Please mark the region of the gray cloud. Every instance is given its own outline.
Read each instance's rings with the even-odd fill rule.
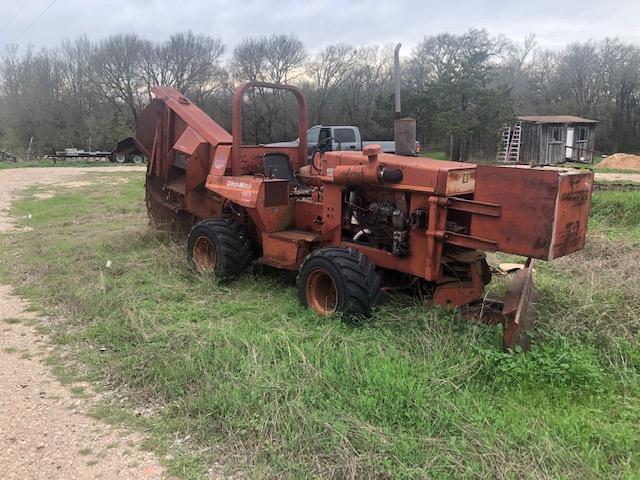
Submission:
[[[327,44],[344,42],[359,45],[365,45],[404,42],[406,53],[426,35],[447,31],[459,33],[471,28],[485,28],[494,34],[502,34],[513,39],[521,39],[528,33],[536,33],[539,46],[556,48],[572,41],[594,38],[615,37],[640,43],[640,28],[639,1],[633,0],[562,2],[555,0],[528,2],[501,0],[458,0],[440,1],[401,0],[380,2],[369,0],[317,0],[313,1],[267,0],[142,0],[58,0],[33,25],[28,27],[50,4],[52,0],[0,0],[0,44],[18,42],[22,45],[55,46],[63,39],[85,34],[94,40],[116,33],[134,32],[152,40],[163,40],[171,33],[188,29],[222,39],[227,46],[232,47],[247,36],[280,33],[294,34],[301,38],[308,50],[313,51]]]

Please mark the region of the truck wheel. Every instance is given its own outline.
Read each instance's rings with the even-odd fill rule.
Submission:
[[[142,164],[143,162],[143,156],[138,154],[134,155],[133,154],[132,161],[135,164]]]
[[[337,311],[347,316],[360,315],[368,315],[379,299],[381,281],[373,263],[364,254],[353,248],[328,247],[316,250],[307,256],[300,269],[297,279],[297,286],[299,298],[303,305],[313,310],[321,316],[326,316]]]
[[[208,219],[199,222],[193,227],[189,235],[187,248],[189,261],[195,270],[202,274],[213,274],[217,279],[222,280],[228,279],[238,275],[246,269],[250,262],[253,255],[249,238],[246,229],[232,219]]]
[[[118,163],[122,164],[126,163],[126,155],[122,153],[116,153],[114,157],[115,158],[115,162]]]

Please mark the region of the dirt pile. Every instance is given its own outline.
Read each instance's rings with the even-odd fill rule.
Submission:
[[[640,156],[631,154],[620,153],[616,153],[607,157],[600,163],[595,167],[596,169],[601,168],[614,168],[619,169],[640,170]]]

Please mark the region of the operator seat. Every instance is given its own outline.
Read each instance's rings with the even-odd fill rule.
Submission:
[[[288,156],[283,153],[275,152],[277,153],[268,153],[263,156],[263,171],[265,176],[280,179],[288,180],[291,186],[297,187],[302,184],[294,172]]]

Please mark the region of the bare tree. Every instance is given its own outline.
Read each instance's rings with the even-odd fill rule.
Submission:
[[[117,108],[125,106],[130,114],[132,126],[137,121],[138,115],[142,107],[148,85],[145,79],[144,70],[144,54],[149,48],[149,42],[141,39],[135,34],[114,35],[98,43],[91,58],[91,77],[92,85],[110,102]]]
[[[32,48],[27,48],[21,59],[18,55],[19,46],[15,44],[11,44],[6,46],[1,59],[0,70],[0,92],[6,97],[19,95],[23,86],[22,82],[23,70],[24,66],[28,63],[27,60],[31,58],[33,54]]]
[[[530,111],[531,107],[531,96],[529,91],[531,80],[531,72],[534,65],[535,57],[535,49],[536,43],[534,34],[527,34],[522,42],[518,42],[506,41],[503,57],[497,70],[497,83],[507,83],[511,88],[511,95],[515,102],[516,108],[520,111]]]
[[[274,35],[264,40],[264,74],[267,81],[275,83],[286,83],[296,79],[296,70],[301,67],[306,57],[306,53],[302,42],[298,39],[290,35]]]
[[[533,110],[529,113],[551,113],[549,112],[544,112],[544,106],[550,105],[554,100],[554,85],[555,73],[557,69],[558,56],[555,52],[548,50],[534,51],[534,58],[529,73],[528,101]]]
[[[600,45],[599,52],[602,72],[601,99],[598,111],[598,118],[610,129],[609,140],[609,148],[615,151],[628,148],[634,149],[633,142],[628,142],[634,135],[638,126],[638,112],[640,105],[640,47],[623,43],[618,40],[606,39]]]
[[[368,136],[379,135],[381,131],[380,125],[375,118],[379,103],[391,98],[392,86],[391,88],[393,55],[391,44],[384,47],[368,47],[360,49],[357,54],[358,59],[354,66],[349,70],[341,85],[340,91],[336,96],[341,105],[341,122],[348,123],[360,126],[364,134]],[[392,115],[390,108],[385,116],[387,120],[387,127],[381,129],[390,132],[392,127]]]
[[[110,148],[117,139],[129,134],[141,109],[148,103],[151,88],[158,83],[176,87],[210,112],[224,126],[230,125],[230,98],[233,85],[252,80],[302,85],[309,100],[311,119],[317,123],[358,125],[366,138],[392,136],[392,52],[390,46],[357,49],[348,45],[331,45],[316,53],[308,62],[301,40],[289,35],[249,38],[236,45],[228,62],[222,63],[224,47],[220,40],[183,31],[162,42],[151,42],[134,35],[116,35],[94,43],[83,37],[62,42],[61,47],[38,50],[8,45],[0,55],[0,146],[18,152],[25,149],[31,136],[35,137],[35,150],[43,152],[68,146]],[[573,43],[559,51],[538,49],[533,34],[516,43],[482,30],[471,30],[458,36],[446,33],[423,38],[403,67],[403,111],[418,118],[418,138],[430,144],[448,145],[453,135],[455,159],[493,145],[499,125],[515,111],[522,113],[583,115],[599,120],[596,149],[640,151],[640,46],[614,39]],[[245,110],[248,137],[256,143],[295,136],[295,103],[290,95],[259,89],[249,93]]]
[[[88,101],[90,78],[90,64],[93,45],[85,35],[72,41],[67,39],[63,40],[59,53],[64,66],[63,73],[65,84],[68,92],[81,107],[85,108]]]
[[[146,85],[148,92],[154,85],[162,85],[171,86],[182,92],[189,95],[196,101],[202,101],[213,91],[222,87],[224,80],[224,73],[219,63],[220,59],[224,52],[224,46],[220,40],[201,35],[195,35],[190,31],[172,35],[169,40],[161,44],[145,43],[142,64]]]
[[[262,81],[274,83],[286,83],[297,78],[306,57],[302,42],[294,37],[286,35],[274,35],[270,37],[249,38],[243,41],[234,49],[230,66],[233,80],[238,83],[246,81]],[[249,128],[249,135],[255,143],[289,135],[295,130],[292,122],[286,122],[283,118],[290,118],[292,111],[290,100],[279,91],[272,92],[259,88],[254,91],[249,92],[249,103],[247,110],[247,124]]]
[[[249,38],[242,41],[234,48],[229,66],[234,82],[251,81],[266,81],[264,73],[266,42],[264,38]]]
[[[51,151],[56,144],[67,141],[71,133],[69,126],[74,122],[67,101],[63,78],[63,65],[55,51],[42,50],[36,53],[31,49],[27,49],[24,55],[18,57],[16,49],[10,49],[3,58],[0,73],[2,80],[0,90],[6,94],[4,101],[8,115],[5,121],[4,136],[10,136],[10,143],[23,152],[31,137],[35,138],[37,149],[42,152]],[[8,142],[5,137],[4,142]]]
[[[527,71],[531,66],[532,61],[536,45],[535,34],[527,34],[522,42],[523,43],[507,41],[505,42],[506,52],[503,69],[519,72]]]
[[[599,88],[602,78],[601,62],[597,50],[596,42],[591,41],[584,43],[574,43],[565,48],[559,55],[556,73],[560,91],[564,94],[570,96],[578,106],[581,114],[589,115],[590,106],[596,103],[600,92]]]
[[[323,123],[325,110],[330,106],[331,97],[336,95],[336,90],[342,87],[347,76],[356,66],[358,61],[358,51],[350,45],[341,44],[328,46],[315,55],[313,59],[307,64],[307,74],[311,81],[311,106],[312,112],[311,117],[315,123]]]

